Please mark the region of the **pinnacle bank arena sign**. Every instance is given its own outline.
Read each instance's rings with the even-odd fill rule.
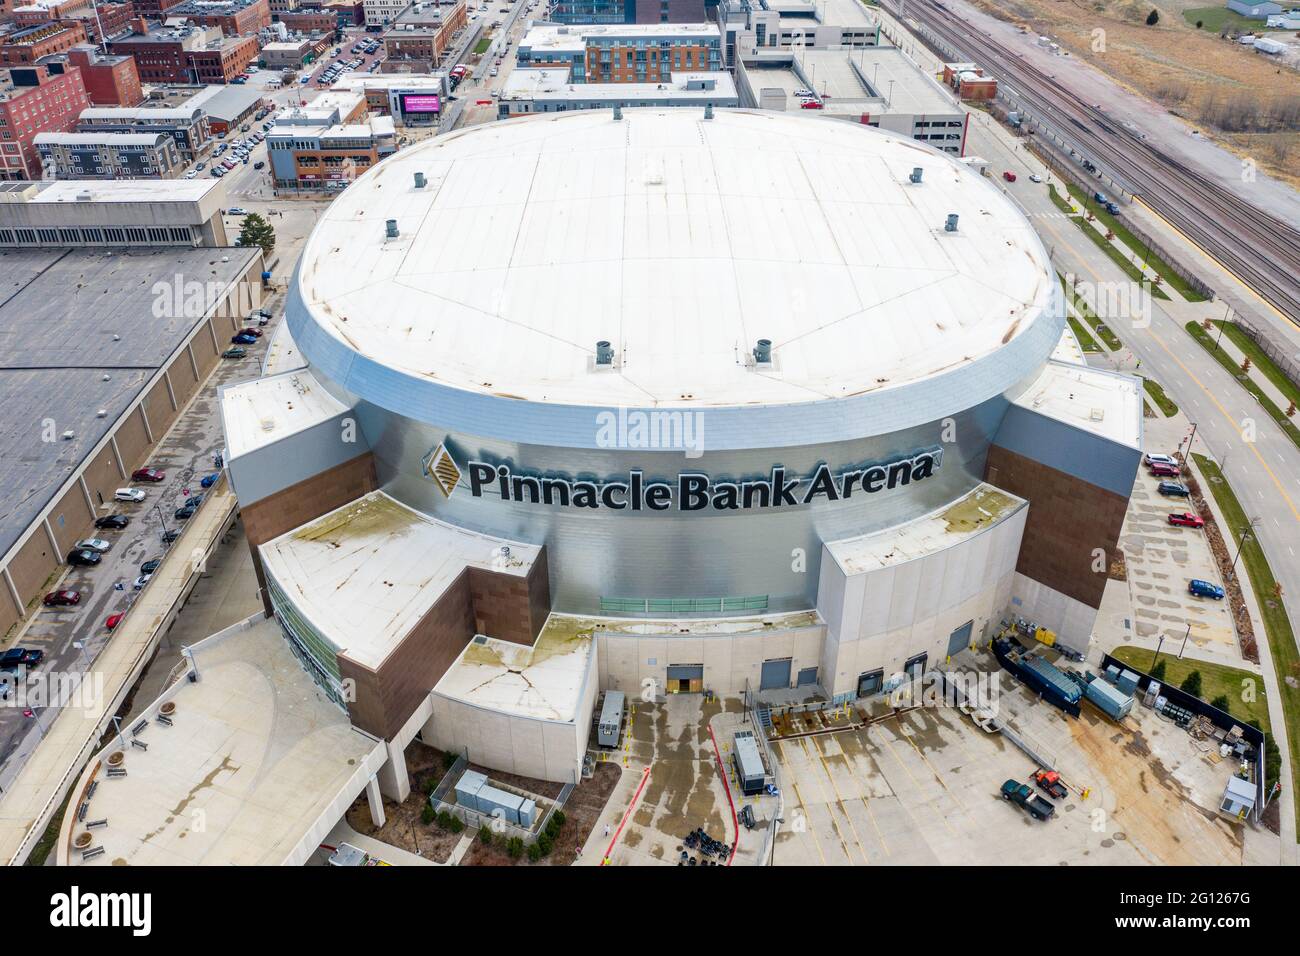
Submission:
[[[497,497],[504,501],[549,506],[640,512],[663,512],[675,509],[685,512],[781,509],[813,504],[819,501],[834,502],[870,495],[931,478],[942,464],[942,449],[937,447],[908,457],[835,471],[824,462],[808,474],[799,474],[776,465],[768,478],[741,480],[716,480],[701,472],[680,472],[674,480],[649,479],[639,470],[630,471],[625,480],[621,477],[602,481],[576,480],[559,476],[516,473],[509,465],[470,460],[466,469],[470,493],[474,498]]]

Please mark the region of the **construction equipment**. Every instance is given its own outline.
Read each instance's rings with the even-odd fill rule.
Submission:
[[[1068,795],[1068,789],[1061,780],[1058,772],[1050,770],[1038,770],[1033,775],[1033,781],[1038,788],[1055,799],[1065,799]]]

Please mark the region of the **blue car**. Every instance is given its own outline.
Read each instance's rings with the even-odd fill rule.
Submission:
[[[200,486],[205,489],[209,488],[216,483],[220,476],[220,472],[210,474],[202,478],[200,482]]]
[[[1210,598],[1216,600],[1224,599],[1225,594],[1224,589],[1209,582],[1197,579],[1190,579],[1188,586],[1188,590],[1190,594],[1194,596]]]
[[[245,333],[240,333],[233,336],[230,341],[236,345],[251,345],[257,343],[257,337],[253,335]]]

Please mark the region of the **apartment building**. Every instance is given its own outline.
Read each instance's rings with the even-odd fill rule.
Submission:
[[[447,8],[433,2],[417,2],[399,16],[383,35],[385,50],[385,72],[429,73],[440,66],[443,54],[450,45],[454,34],[468,23],[466,0],[458,0]]]
[[[674,72],[717,72],[724,68],[721,33],[717,25],[706,23],[684,24],[654,24],[584,25],[561,26],[544,24],[532,27],[518,44],[517,61],[520,67],[561,66],[568,68],[571,83],[647,83],[668,82]]]
[[[80,69],[57,61],[0,71],[0,180],[24,180],[41,178],[41,159],[33,143],[37,135],[46,132],[64,132],[73,129],[80,113],[90,106]]]
[[[187,163],[192,162],[206,150],[212,138],[209,115],[197,105],[183,105],[176,107],[136,107],[130,108],[92,107],[83,111],[76,124],[76,132],[92,134],[131,133],[163,133],[172,139],[183,160]]]
[[[164,133],[91,133],[37,133],[34,142],[45,169],[60,179],[172,179],[180,175],[185,165],[171,137]]]
[[[364,0],[363,6],[365,26],[369,27],[374,26],[385,26],[395,21],[404,10],[411,5],[411,0]]]

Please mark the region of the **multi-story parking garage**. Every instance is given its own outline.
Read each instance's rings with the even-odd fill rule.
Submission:
[[[1050,626],[1067,646],[1086,648],[1141,451],[1141,396],[1136,380],[1078,365],[1049,257],[1023,214],[986,179],[928,146],[860,126],[758,111],[626,110],[532,117],[454,133],[400,153],[365,175],[330,207],[307,244],[292,284],[286,320],[304,367],[224,390],[227,460],[267,600],[300,660],[360,728],[387,741],[391,761],[378,782],[394,798],[406,796],[401,748],[418,733],[441,747],[469,747],[491,766],[553,780],[577,774],[596,690],[727,693],[814,683],[840,699],[876,694],[895,675],[939,664],[1013,614]]]

